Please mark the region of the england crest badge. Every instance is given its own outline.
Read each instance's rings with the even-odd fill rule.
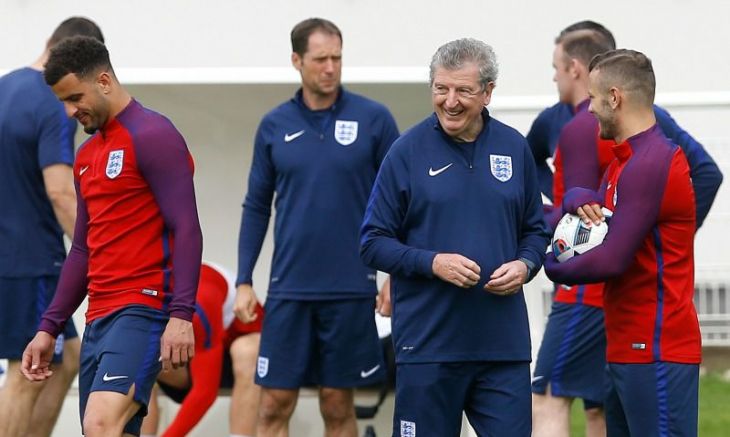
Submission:
[[[506,182],[511,179],[513,173],[511,156],[499,155],[490,154],[490,160],[491,172],[495,178],[501,182]]]
[[[257,373],[260,378],[264,378],[268,373],[269,358],[259,356],[258,358],[257,369]]]
[[[336,141],[340,144],[344,146],[348,146],[355,142],[357,138],[358,130],[358,122],[354,121],[336,120],[334,134]]]
[[[106,169],[106,176],[111,179],[116,178],[122,172],[123,164],[124,150],[114,150],[109,153]]]

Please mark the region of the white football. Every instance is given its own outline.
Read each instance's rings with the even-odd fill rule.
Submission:
[[[601,244],[608,231],[608,225],[605,221],[598,225],[592,224],[585,224],[577,215],[571,214],[565,214],[558,223],[552,241],[552,250],[559,262],[564,262],[577,255],[584,253]]]

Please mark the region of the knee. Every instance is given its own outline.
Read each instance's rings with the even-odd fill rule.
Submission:
[[[239,338],[231,344],[230,351],[232,361],[234,377],[238,380],[240,378],[247,378],[252,379],[255,372],[258,353],[258,334],[248,334],[247,336]],[[250,336],[256,336],[248,338]]]
[[[349,420],[355,416],[354,403],[352,390],[330,389],[321,389],[320,394],[320,408],[322,416],[325,422],[332,423],[343,422]]]
[[[296,404],[296,393],[292,396],[272,396],[267,389],[263,389],[261,394],[259,406],[259,420],[263,423],[267,424],[287,421],[293,412]]]
[[[98,413],[93,410],[89,411],[87,410],[83,418],[83,432],[86,437],[98,437],[113,435],[120,435],[124,425],[119,426],[114,419],[100,412]]]

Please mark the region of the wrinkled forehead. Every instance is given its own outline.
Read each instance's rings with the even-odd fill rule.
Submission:
[[[480,86],[479,75],[479,68],[474,62],[467,62],[456,68],[446,68],[442,66],[438,66],[434,69],[433,80],[433,84],[460,86]]]

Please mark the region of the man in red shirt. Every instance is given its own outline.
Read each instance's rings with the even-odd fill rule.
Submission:
[[[652,107],[655,89],[655,77],[650,60],[641,53],[629,50],[615,50],[596,56],[589,65],[590,110],[598,119],[601,137],[615,140],[613,150],[616,158],[608,168],[598,192],[580,188],[570,189],[563,201],[563,211],[577,213],[587,223],[600,223],[604,218],[600,208],[604,206],[613,212],[608,232],[602,245],[562,263],[558,262],[553,254],[548,254],[545,266],[547,274],[553,281],[566,284],[604,282],[604,303],[609,381],[610,390],[605,403],[608,436],[696,436],[699,368],[701,349],[699,325],[693,303],[694,285],[694,264],[693,239],[696,226],[694,193],[688,163],[681,149],[667,140],[657,124]]]
[[[54,299],[42,317],[37,333],[23,354],[21,370],[30,381],[42,381],[51,376],[50,362],[56,337],[87,294],[89,298],[79,374],[80,409],[84,434],[88,437],[118,436],[123,433],[138,435],[152,386],[159,371],[185,365],[194,354],[193,317],[202,248],[202,238],[195,199],[192,158],[181,135],[167,118],[142,106],[118,83],[105,45],[89,37],[73,37],[65,40],[52,49],[44,73],[45,80],[65,106],[67,114],[77,119],[92,137],[78,150],[74,171],[78,208],[72,247],[63,267]]]

